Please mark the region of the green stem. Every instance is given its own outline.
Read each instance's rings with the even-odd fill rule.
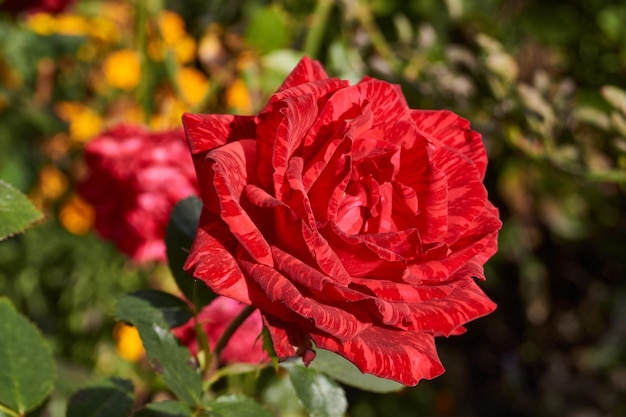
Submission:
[[[251,306],[246,306],[231,322],[226,329],[218,341],[214,349],[213,354],[215,359],[219,359],[221,353],[232,336],[242,323],[254,312],[255,308]]]
[[[212,362],[212,356],[208,341],[208,337],[202,325],[198,319],[198,315],[201,311],[203,306],[200,305],[198,298],[198,285],[201,285],[198,280],[194,280],[193,287],[192,302],[194,306],[194,318],[196,338],[198,343],[198,352],[196,356],[198,357],[200,368],[206,373],[208,373],[209,364]]]
[[[135,31],[136,43],[136,49],[139,54],[141,66],[141,78],[139,86],[137,90],[137,99],[141,106],[144,114],[144,122],[148,124],[153,108],[151,97],[152,70],[147,52],[147,25],[150,12],[147,1],[137,1],[135,9],[136,11]]]
[[[315,58],[318,56],[329,15],[335,0],[319,0],[316,7],[310,22],[310,26],[305,40],[304,49],[304,53],[311,58]]]

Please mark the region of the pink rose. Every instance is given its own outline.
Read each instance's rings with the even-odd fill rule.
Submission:
[[[197,183],[182,129],[167,132],[153,133],[140,126],[121,124],[107,131],[86,144],[84,156],[89,175],[79,184],[78,189],[83,198],[93,206],[96,212],[95,229],[104,238],[115,242],[119,249],[137,262],[156,260],[165,262],[166,256],[164,238],[171,211],[178,201],[189,196],[198,194]]]
[[[251,315],[239,326],[226,345],[220,356],[220,362],[225,364],[240,363],[249,363],[256,364],[269,361],[268,357],[262,349],[262,341],[260,336],[262,329],[261,317],[258,310]],[[198,320],[207,335],[210,349],[213,350],[226,328],[239,313],[244,309],[245,305],[235,300],[225,297],[217,297],[198,314]],[[198,344],[195,329],[195,322],[193,318],[185,324],[173,330],[174,335],[195,355],[198,349]]]
[[[199,182],[203,210],[186,269],[217,293],[259,308],[279,358],[301,355],[307,363],[314,357],[313,345],[343,355],[362,371],[413,386],[422,378],[432,378],[444,372],[435,348],[435,337],[463,333],[463,324],[493,311],[495,307],[475,282],[483,278],[483,264],[495,253],[500,220],[483,184],[487,160],[480,134],[470,130],[468,122],[449,111],[410,110],[399,87],[367,77],[355,85],[327,76],[320,64],[304,57],[258,116],[208,115],[186,114],[183,119]]]

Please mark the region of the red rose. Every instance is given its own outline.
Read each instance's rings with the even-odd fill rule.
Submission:
[[[191,195],[198,195],[197,182],[182,129],[158,133],[152,133],[142,127],[122,124],[101,134],[86,145],[84,156],[89,173],[78,187],[80,193],[87,202],[94,206],[96,214],[95,229],[104,238],[115,242],[119,249],[138,262],[154,260],[166,261],[164,238],[171,211],[178,201]]]
[[[270,360],[262,349],[262,342],[260,336],[262,329],[261,316],[257,310],[244,321],[229,340],[220,356],[220,361],[225,364],[238,363],[248,363],[257,364]],[[235,300],[225,297],[217,297],[198,314],[198,320],[207,335],[209,346],[212,350],[229,324],[246,306]],[[185,345],[190,349],[191,353],[195,355],[198,349],[195,327],[195,321],[192,317],[185,325],[173,329],[174,335]]]
[[[53,14],[60,13],[67,9],[75,0],[5,0],[0,2],[0,9],[14,13],[27,12],[31,13],[40,12],[52,13]]]
[[[311,343],[344,356],[362,371],[413,386],[422,378],[433,378],[443,372],[433,338],[463,333],[463,324],[493,311],[495,307],[474,281],[483,278],[483,264],[495,253],[500,225],[497,210],[488,200],[483,181],[487,161],[480,135],[470,129],[467,121],[448,111],[409,110],[399,87],[368,77],[352,87],[345,81],[328,77],[319,63],[304,58],[257,116],[209,115],[184,115],[183,120],[194,161],[204,206],[186,269],[209,286],[213,291],[259,308],[279,358],[301,355],[307,363],[314,356]]]

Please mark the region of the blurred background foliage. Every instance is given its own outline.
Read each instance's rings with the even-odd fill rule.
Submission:
[[[397,394],[376,395],[348,389],[351,416],[560,416],[585,417],[626,415],[626,261],[625,252],[626,220],[626,87],[623,76],[626,72],[626,3],[603,0],[542,1],[536,0],[272,0],[100,1],[78,0],[63,14],[0,14],[0,178],[20,188],[46,215],[46,220],[25,234],[0,242],[0,289],[45,332],[60,363],[59,386],[50,403],[50,415],[61,415],[68,393],[97,374],[132,376],[145,398],[163,395],[137,353],[137,335],[114,324],[110,307],[121,294],[147,286],[175,291],[164,266],[132,264],[92,233],[93,210],[75,194],[74,185],[82,175],[81,152],[84,143],[107,127],[122,121],[143,123],[158,131],[179,125],[182,112],[232,112],[249,115],[257,111],[304,53],[322,61],[331,75],[356,81],[366,74],[400,84],[413,108],[450,109],[471,121],[473,128],[482,133],[491,160],[485,183],[504,220],[498,255],[488,263],[485,290],[500,306],[494,314],[470,324],[468,334],[438,341],[446,375]],[[279,380],[270,380],[259,395],[283,415],[301,415],[298,406],[287,398]]]

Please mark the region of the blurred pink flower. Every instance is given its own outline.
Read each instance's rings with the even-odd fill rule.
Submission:
[[[151,132],[140,126],[121,124],[101,134],[86,145],[84,156],[89,175],[78,185],[79,194],[95,208],[95,229],[103,238],[113,241],[119,249],[137,262],[166,260],[164,237],[172,208],[180,200],[198,193],[197,181],[182,129],[156,133]]]
[[[268,357],[262,349],[262,341],[260,336],[262,329],[262,322],[260,314],[257,309],[239,327],[230,339],[220,357],[220,362],[225,364],[236,363],[251,363],[255,364],[269,361]],[[233,319],[247,306],[227,297],[218,297],[203,309],[197,317],[207,335],[210,349],[214,349],[217,342]],[[198,345],[193,318],[185,324],[173,330],[174,335],[195,355],[198,349]]]

